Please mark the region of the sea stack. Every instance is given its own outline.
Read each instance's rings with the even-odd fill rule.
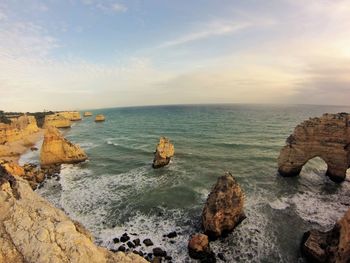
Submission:
[[[169,139],[165,137],[161,137],[159,142],[156,148],[155,154],[153,162],[153,168],[159,168],[168,165],[171,159],[174,155],[174,146],[172,143],[171,144]]]
[[[95,122],[101,122],[105,121],[105,116],[101,114],[97,114],[99,115],[96,115],[95,120]]]
[[[88,117],[92,116],[92,112],[84,112],[84,117]]]
[[[304,255],[310,262],[320,263],[329,262],[342,263],[346,263],[350,262],[350,208],[346,213],[335,225],[331,230],[327,232],[323,232],[316,230],[312,230],[305,233],[303,239],[301,248]]]
[[[75,111],[67,111],[63,112],[59,112],[58,114],[62,116],[71,121],[80,121],[82,119],[80,113],[81,112]]]
[[[208,197],[202,213],[202,224],[204,229],[204,233],[208,235],[211,240],[214,240],[232,231],[240,222],[246,218],[243,210],[244,202],[244,194],[239,185],[231,173],[225,173],[225,175],[218,178],[217,182]]]
[[[350,115],[346,113],[339,113],[337,114],[325,114],[319,118],[312,118],[296,126],[293,133],[286,139],[286,146],[283,147],[278,158],[278,170],[280,175],[285,176],[297,176],[301,171],[303,166],[311,159],[315,157],[319,157],[324,160],[327,165],[327,176],[335,182],[341,182],[345,179],[347,170],[350,166]]]
[[[48,166],[56,164],[69,163],[76,163],[84,161],[87,159],[87,156],[83,150],[77,145],[73,144],[62,136],[58,129],[50,125],[45,131],[43,144],[41,149],[40,158],[41,166]]]

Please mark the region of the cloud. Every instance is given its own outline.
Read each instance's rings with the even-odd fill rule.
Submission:
[[[203,26],[204,30],[200,30],[186,34],[160,44],[158,48],[164,48],[176,46],[181,45],[200,40],[208,38],[232,34],[250,26],[250,23],[230,22],[223,22],[212,22]]]
[[[119,3],[113,3],[111,6],[111,7],[113,11],[118,13],[119,12],[125,12],[129,9],[127,7]]]
[[[127,12],[128,8],[124,4],[117,2],[106,1],[100,0],[82,0],[82,3],[89,6],[92,6],[106,13],[123,13]]]

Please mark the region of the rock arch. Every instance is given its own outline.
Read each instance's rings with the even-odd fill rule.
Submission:
[[[327,171],[326,175],[332,180],[336,182],[341,182],[345,179],[347,170],[350,166],[350,114],[345,113],[325,114],[319,118],[312,118],[296,126],[293,133],[286,139],[286,144],[281,150],[278,160],[278,171],[281,176],[297,176],[301,171],[303,166],[310,160],[316,157],[323,159],[327,165]]]

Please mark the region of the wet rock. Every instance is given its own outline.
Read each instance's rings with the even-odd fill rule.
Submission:
[[[297,176],[301,171],[303,166],[311,159],[317,156],[324,160],[327,165],[327,171],[326,175],[335,182],[341,182],[345,180],[347,170],[350,166],[350,114],[344,113],[336,114],[325,114],[321,117],[317,118],[312,118],[296,126],[293,133],[286,139],[286,144],[281,150],[278,160],[278,170],[280,175],[285,176]]]
[[[161,137],[159,142],[156,148],[155,154],[152,167],[155,168],[160,168],[169,164],[170,160],[174,155],[174,145],[171,143],[170,142],[168,138],[162,137]]]
[[[169,260],[168,261],[172,260],[172,257],[170,256],[165,256],[165,260]]]
[[[211,251],[209,244],[209,239],[207,235],[201,234],[194,234],[190,239],[188,245],[189,256],[194,259],[198,259],[202,262],[216,262],[215,254]]]
[[[118,247],[118,251],[125,252],[126,250],[125,246],[123,245],[122,245]]]
[[[219,259],[220,259],[225,262],[226,262],[226,257],[225,259],[224,253],[218,253],[217,255]]]
[[[153,253],[155,257],[165,257],[167,255],[166,250],[165,252],[162,248],[156,247],[157,248],[153,248]]]
[[[305,233],[302,242],[301,249],[304,256],[311,262],[326,262],[345,263],[350,262],[350,208],[345,214],[335,225],[331,230],[326,232],[322,232],[317,230],[312,230]]]
[[[172,231],[174,232],[170,232],[167,236],[169,238],[173,238],[177,237],[177,235],[176,231]]]
[[[130,237],[125,233],[120,237],[120,241],[124,243],[128,241],[129,239],[130,241]]]
[[[202,213],[202,223],[205,233],[213,240],[230,232],[243,220],[246,218],[243,211],[244,199],[244,194],[236,180],[230,173],[226,173],[225,175],[218,178],[217,182],[208,197]]]
[[[135,246],[133,242],[132,241],[128,241],[127,244],[128,247],[131,248],[135,248]]]
[[[152,241],[149,239],[145,239],[143,242],[147,247],[152,246],[154,245]]]
[[[134,239],[133,242],[135,245],[136,246],[140,246],[141,244],[140,239],[138,238],[136,239]]]

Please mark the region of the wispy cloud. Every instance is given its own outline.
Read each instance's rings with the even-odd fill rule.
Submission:
[[[86,5],[94,7],[106,13],[124,13],[128,10],[127,6],[119,2],[95,0],[82,0],[82,3]]]
[[[113,3],[111,6],[112,10],[115,12],[125,12],[129,9],[124,5],[119,3]]]
[[[220,36],[232,34],[250,26],[250,23],[242,22],[227,22],[215,21],[217,22],[212,22],[201,27],[206,29],[203,29],[183,35],[171,40],[163,42],[158,48],[164,48],[176,46],[185,44],[196,41],[202,40],[207,38]]]

